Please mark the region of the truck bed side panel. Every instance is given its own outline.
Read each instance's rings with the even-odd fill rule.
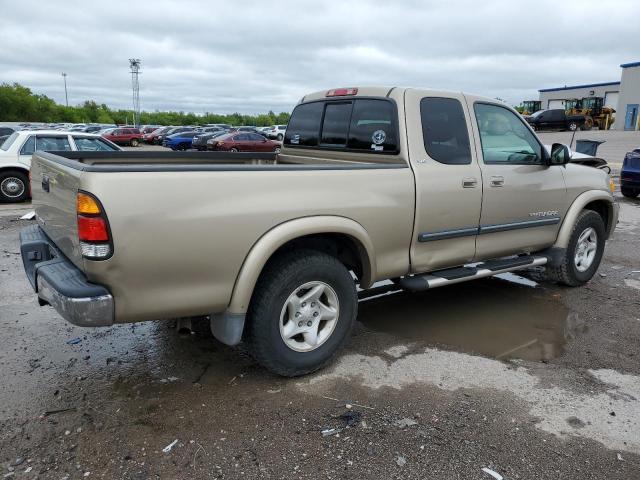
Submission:
[[[409,268],[408,248],[413,226],[414,184],[411,170],[405,166],[388,169],[318,170],[264,171],[102,172],[83,172],[83,188],[100,198],[109,218],[114,244],[114,256],[106,261],[85,261],[85,271],[90,281],[105,284],[115,296],[116,321],[121,322],[202,314],[223,311],[228,304],[237,275],[246,256],[256,241],[272,228],[292,219],[317,215],[343,216],[360,223],[368,232],[375,248],[377,267],[374,278],[387,278],[407,273]]]

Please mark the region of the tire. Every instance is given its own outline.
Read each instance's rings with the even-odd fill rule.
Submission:
[[[277,138],[278,141],[282,141],[284,137],[283,138],[283,134],[279,133],[276,138]]]
[[[605,226],[602,217],[596,212],[589,210],[584,210],[579,215],[571,233],[568,245],[566,249],[560,265],[556,267],[547,267],[546,271],[546,275],[549,279],[565,285],[573,287],[583,285],[591,279],[597,270],[603,255],[605,243]],[[579,240],[589,230],[595,235],[596,243],[592,260],[586,264],[578,265],[576,255],[579,251]]]
[[[311,373],[326,365],[349,337],[357,315],[357,295],[354,281],[347,268],[334,257],[314,250],[298,250],[280,256],[270,261],[261,275],[254,291],[247,315],[246,340],[256,361],[272,373],[287,377],[293,377]],[[301,332],[287,338],[285,325],[292,325],[293,332]],[[301,301],[305,295],[311,295],[311,299],[306,302]],[[318,298],[313,295],[316,291],[322,292]],[[302,318],[297,324],[292,318]]]
[[[137,147],[139,145],[139,141],[136,139],[132,139],[130,142],[131,147]]]
[[[571,131],[576,131],[578,127],[578,125],[577,123],[572,121],[572,122],[569,123],[568,128]]]
[[[279,154],[281,152],[281,148],[280,146],[276,146],[273,151],[274,153]]]
[[[29,180],[27,174],[16,170],[8,170],[0,172],[0,202],[7,203],[17,203],[25,201],[29,198]]]
[[[239,151],[237,148],[233,147],[229,149],[230,152],[234,152],[235,153]]]
[[[635,189],[626,187],[621,187],[621,192],[623,196],[630,198],[635,198],[640,194],[640,190]]]

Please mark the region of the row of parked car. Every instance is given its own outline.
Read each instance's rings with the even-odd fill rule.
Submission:
[[[279,152],[286,128],[283,124],[271,127],[259,128],[250,126],[234,127],[223,124],[194,128],[195,127],[165,127],[154,130],[143,135],[143,140],[148,143],[160,144],[173,150],[182,150],[195,149],[200,151],[211,150],[237,152],[242,151],[265,152]]]

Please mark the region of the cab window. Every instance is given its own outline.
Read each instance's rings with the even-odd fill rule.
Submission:
[[[21,148],[20,153],[20,155],[31,155],[34,153],[35,149],[35,136],[31,135],[26,141]]]
[[[438,162],[446,164],[471,164],[471,156],[469,139],[466,121],[461,103],[457,99],[434,97],[426,97],[421,100],[420,105],[423,139],[426,152],[430,157]]]
[[[479,103],[475,103],[474,109],[482,146],[483,160],[485,164],[542,164],[542,147],[533,134],[526,126],[520,116],[505,108],[498,105]]]
[[[70,151],[71,147],[67,137],[37,136],[36,139],[36,150],[51,151]]]

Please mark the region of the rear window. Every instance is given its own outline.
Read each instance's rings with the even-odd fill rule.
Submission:
[[[14,132],[4,141],[0,147],[1,150],[7,151],[11,146],[19,135],[18,132]]]
[[[103,140],[98,138],[84,137],[74,137],[74,141],[78,150],[81,151],[115,151],[118,150],[110,144]]]
[[[379,99],[353,99],[355,100],[325,101],[313,102],[297,106],[294,110],[290,122],[286,127],[284,145],[360,151],[375,153],[398,153],[397,128],[397,115],[395,106],[391,101]]]
[[[470,145],[466,122],[461,104],[458,100],[450,98],[426,97],[420,101],[421,118],[425,150],[432,159],[445,164],[471,164]]]

